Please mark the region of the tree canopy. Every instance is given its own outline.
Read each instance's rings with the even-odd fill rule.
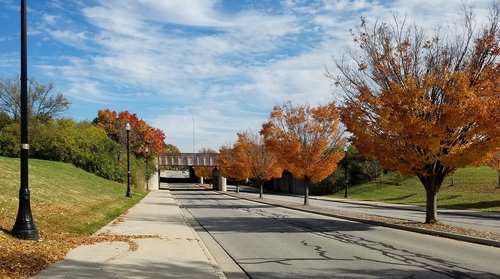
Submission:
[[[125,143],[126,139],[126,132],[125,127],[127,122],[131,125],[130,138],[130,144],[131,148],[135,154],[144,157],[146,156],[146,146],[151,153],[163,154],[165,150],[165,135],[160,129],[154,128],[147,124],[144,120],[139,118],[136,114],[132,114],[127,111],[124,111],[119,113],[106,109],[104,110],[99,110],[98,115],[94,122],[97,126],[105,130],[109,137],[120,143]]]
[[[263,184],[267,181],[273,178],[278,178],[282,176],[283,169],[277,158],[276,154],[265,148],[262,136],[256,133],[248,132],[237,133],[238,139],[234,146],[235,152],[240,153],[239,157],[243,165],[244,163],[244,168],[249,170],[249,178],[253,179],[260,188],[260,197],[263,197]]]
[[[464,10],[464,26],[462,34],[450,38],[440,33],[429,35],[416,25],[408,25],[395,15],[393,24],[376,23],[371,26],[363,19],[362,24],[353,31],[353,38],[360,51],[349,51],[351,60],[335,60],[336,65],[341,74],[337,76],[327,73],[343,91],[343,103],[340,108],[342,120],[351,134],[350,141],[363,153],[380,161],[385,167],[398,170],[405,174],[418,176],[427,191],[427,223],[436,222],[436,196],[445,176],[457,168],[473,162],[500,145],[500,111],[499,24],[500,9],[497,1],[493,6],[488,24],[475,32],[473,16],[471,10]]]
[[[41,84],[33,78],[28,78],[28,102],[27,106],[28,110],[28,116],[43,120],[51,119],[68,109],[71,102],[61,93],[55,93],[53,82],[46,85]],[[0,110],[7,113],[16,119],[20,119],[20,78],[15,79],[6,79],[0,80]]]
[[[339,113],[334,103],[312,107],[310,105],[298,106],[294,106],[288,102],[281,106],[275,106],[268,121],[264,123],[261,132],[264,138],[266,148],[275,154],[282,166],[296,177],[300,178],[304,178],[306,186],[304,200],[304,204],[308,204],[309,182],[319,182],[335,171],[338,162],[344,157],[344,153],[341,149],[344,144],[343,137],[343,133],[340,127],[340,122]]]

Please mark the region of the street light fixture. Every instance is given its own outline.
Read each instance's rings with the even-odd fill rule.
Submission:
[[[344,198],[348,198],[348,150],[346,145],[344,148],[345,155],[344,160],[344,166],[345,184],[345,193]]]
[[[126,130],[127,144],[126,142],[127,148],[127,190],[126,197],[127,197],[131,198],[132,196],[130,189],[130,143],[129,145],[130,140],[129,136],[131,127],[129,123],[126,123],[126,127],[125,125]]]
[[[27,72],[27,30],[26,15],[27,13],[26,0],[21,0],[21,79],[20,114],[21,125],[20,138],[21,142],[20,161],[20,179],[19,202],[18,212],[15,224],[11,232],[13,236],[21,239],[32,240],[39,240],[39,234],[34,223],[32,216],[30,204],[30,198],[28,170],[28,157],[29,153],[28,134],[28,112],[27,107],[28,103]]]
[[[146,145],[145,149],[146,161],[146,176],[147,188],[149,191],[149,186],[148,171],[149,171],[148,164],[148,157],[149,149]]]

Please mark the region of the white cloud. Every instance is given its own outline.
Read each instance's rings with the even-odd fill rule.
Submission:
[[[42,14],[40,20],[47,35],[61,44],[72,46],[77,51],[83,51],[84,55],[70,54],[38,65],[45,75],[64,86],[64,93],[70,95],[75,102],[84,101],[93,105],[110,106],[135,112],[166,132],[168,142],[176,144],[184,151],[192,151],[192,115],[189,110],[195,111],[195,132],[197,149],[204,147],[216,148],[235,139],[236,132],[248,129],[258,130],[274,105],[290,100],[298,104],[308,102],[312,104],[324,103],[332,100],[330,81],[326,79],[324,67],[332,68],[331,55],[340,57],[346,45],[352,44],[349,32],[363,15],[369,22],[390,19],[391,11],[410,15],[407,20],[426,24],[430,29],[440,24],[452,24],[463,1],[441,1],[429,0],[407,1],[330,0],[316,1],[284,1],[282,10],[271,14],[270,10],[249,9],[232,12],[221,9],[219,0],[179,0],[97,1],[96,5],[82,8],[78,16],[85,20],[81,26],[73,19],[75,14],[64,14],[61,2],[52,0],[51,4],[58,12]],[[477,12],[483,17],[487,1],[477,0],[475,5],[483,10]]]

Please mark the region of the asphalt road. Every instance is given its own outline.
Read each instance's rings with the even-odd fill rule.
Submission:
[[[171,192],[184,209],[196,219],[251,278],[500,278],[500,249],[370,225],[317,215],[241,200],[211,191],[204,191],[191,184],[170,185]]]
[[[403,205],[372,202],[361,202],[337,199],[321,198],[311,197],[310,204],[325,207],[340,209],[346,209],[358,212],[398,218],[423,222],[425,221],[425,208],[418,206]],[[438,220],[442,223],[480,230],[500,233],[500,214],[489,212],[476,212],[463,210],[443,209],[438,207]],[[303,203],[303,196],[294,195],[270,194],[265,193],[264,197],[273,199],[282,200],[299,203]],[[240,186],[244,192],[255,197],[258,196],[254,187]],[[228,186],[228,190],[232,190],[233,186]]]

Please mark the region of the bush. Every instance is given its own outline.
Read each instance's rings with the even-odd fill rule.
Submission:
[[[383,167],[376,161],[359,154],[355,147],[351,145],[348,150],[348,156],[342,160],[337,168],[337,170],[324,180],[318,183],[311,188],[311,193],[315,195],[328,195],[345,189],[346,185],[345,169],[347,166],[347,180],[349,185],[354,185],[370,181],[376,178],[382,174]]]
[[[8,124],[1,129],[0,130],[0,156],[11,157],[19,157],[20,151],[20,127],[18,122],[12,122]]]
[[[29,129],[30,157],[41,159],[71,163],[80,168],[104,178],[120,182],[125,182],[127,178],[126,161],[126,155],[121,157],[121,153],[125,154],[123,146],[109,138],[104,130],[86,122],[77,122],[71,119],[57,119],[44,122],[31,120]],[[0,129],[0,156],[19,157],[20,128],[18,122],[12,121]],[[138,186],[143,186],[147,175],[144,160],[138,160],[131,152],[131,181]]]

